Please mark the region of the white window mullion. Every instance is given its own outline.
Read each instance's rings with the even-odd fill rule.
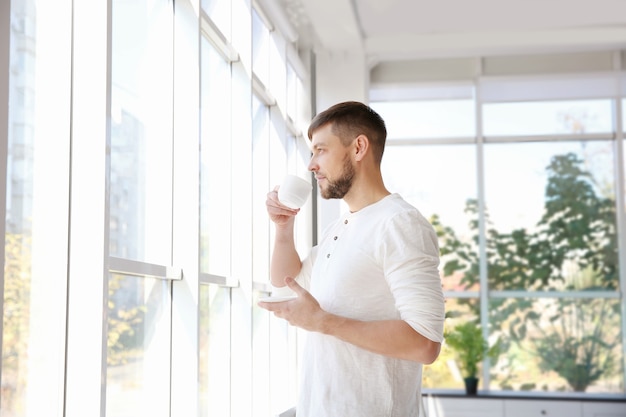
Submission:
[[[243,416],[249,413],[253,393],[252,380],[252,360],[253,356],[251,338],[254,334],[252,316],[247,309],[239,308],[244,305],[253,305],[252,278],[254,272],[252,264],[253,254],[252,235],[253,228],[251,210],[258,201],[252,201],[252,180],[255,174],[252,169],[252,148],[251,144],[252,120],[248,113],[252,106],[252,88],[246,71],[242,63],[234,63],[232,67],[232,142],[233,146],[232,157],[232,189],[241,191],[232,194],[231,253],[231,265],[232,277],[238,282],[238,287],[233,289],[232,332],[232,356],[231,373],[232,389],[231,416]],[[240,399],[246,397],[246,402]]]
[[[65,357],[68,269],[70,139],[71,27],[72,1],[63,0],[53,3],[38,3],[37,7],[34,97],[32,196],[32,249],[31,258],[30,307],[28,347],[28,370],[25,400],[27,412],[25,416],[33,417],[42,415],[63,416],[63,394]],[[53,14],[55,19],[41,18]]]
[[[479,208],[479,278],[480,286],[479,290],[480,294],[480,321],[484,336],[488,338],[489,321],[488,276],[487,247],[485,205],[485,171],[484,148],[485,144],[483,126],[483,114],[482,89],[478,82],[476,86],[475,111],[476,122],[475,120],[477,143],[476,147],[477,163],[477,196]],[[483,386],[489,390],[490,378],[490,369],[489,364],[487,360],[482,370]]]
[[[104,416],[104,388],[102,382],[106,367],[104,352],[107,346],[104,322],[106,314],[105,305],[107,275],[105,260],[108,254],[106,183],[107,145],[110,94],[108,77],[110,64],[108,57],[110,43],[108,37],[109,29],[110,1],[100,2],[74,2],[73,21],[72,112],[71,138],[72,142],[70,217],[69,271],[66,388],[66,404],[65,417]]]
[[[626,95],[626,77],[621,77],[618,84],[618,91],[622,91],[613,100],[613,118],[615,137],[614,147],[615,151],[615,176],[616,206],[618,238],[618,247],[620,284],[619,293],[622,297],[621,308],[621,338],[623,357],[623,362],[622,360],[624,380],[626,381],[626,304],[623,298],[626,297],[626,213],[624,208],[626,185],[626,181],[624,177],[626,170],[624,166],[625,159],[624,140],[624,123],[626,122],[623,118],[622,97]]]
[[[199,410],[198,310],[199,300],[199,257],[198,244],[199,222],[199,160],[198,156],[199,128],[199,41],[198,0],[175,1],[174,24],[174,106],[173,133],[174,137],[173,214],[172,258],[174,263],[181,266],[184,276],[183,280],[173,283],[171,346],[171,388],[170,417],[199,416]]]

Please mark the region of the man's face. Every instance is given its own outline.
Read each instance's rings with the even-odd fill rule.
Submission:
[[[351,146],[345,147],[341,142],[340,138],[332,133],[331,125],[326,125],[314,132],[312,136],[311,145],[313,154],[309,166],[309,170],[314,172],[320,191],[322,197],[326,199],[341,199],[348,193],[352,186],[355,174],[355,169],[349,153]]]

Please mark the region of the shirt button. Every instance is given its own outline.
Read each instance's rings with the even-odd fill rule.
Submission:
[[[330,253],[325,256],[328,258],[330,258]]]
[[[346,220],[348,219],[344,220],[344,224],[348,224],[348,220]]]
[[[333,239],[333,240],[337,240],[338,238],[338,236],[334,236]]]

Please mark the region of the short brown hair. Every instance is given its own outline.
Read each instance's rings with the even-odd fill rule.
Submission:
[[[345,146],[351,143],[353,139],[362,134],[367,136],[374,151],[374,155],[377,162],[381,162],[386,140],[387,133],[385,123],[381,116],[368,106],[360,102],[352,101],[347,101],[332,106],[326,110],[318,114],[311,123],[308,130],[308,136],[311,141],[314,132],[325,125],[330,124],[333,133],[337,135]]]

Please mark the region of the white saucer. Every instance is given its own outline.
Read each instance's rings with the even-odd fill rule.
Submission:
[[[297,296],[295,295],[290,295],[288,296],[275,296],[261,297],[258,301],[264,302],[268,302],[272,303],[279,302],[283,302],[293,300],[297,298]]]

